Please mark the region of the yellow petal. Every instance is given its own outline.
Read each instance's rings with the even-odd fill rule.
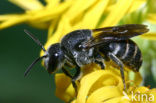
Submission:
[[[130,71],[129,74],[129,81],[127,81],[127,85],[128,84],[132,86],[139,86],[140,85],[142,81],[142,77],[140,73],[141,72],[136,72]]]
[[[58,74],[56,74],[55,77],[56,91],[56,96],[63,100],[64,101],[68,102],[69,101],[73,98],[74,98],[75,94],[74,88],[72,87],[71,83],[71,79],[64,74],[62,73]],[[66,82],[61,82],[64,81]]]
[[[82,27],[86,28],[87,26],[88,29],[92,29],[96,27],[98,22],[99,22],[100,19],[104,11],[107,6],[107,5],[109,2],[109,0],[102,0],[100,1],[86,13],[85,14],[84,19],[83,17],[82,23],[80,22],[82,26]]]
[[[76,100],[74,100],[70,103],[76,103]]]
[[[58,25],[58,28],[53,36],[49,39],[52,39],[47,41],[49,41],[49,44],[57,43],[60,42],[60,41],[62,38],[63,37],[71,30],[71,25],[70,27],[69,19],[66,17],[65,17],[61,19]],[[48,45],[47,44],[47,46],[48,46]]]
[[[65,15],[70,17],[71,20],[78,16],[80,15],[78,14],[80,14],[90,7],[91,6],[96,2],[98,1],[96,0],[88,0],[90,1],[86,0],[74,0],[74,1],[70,8]]]
[[[49,25],[48,32],[48,36],[47,40],[53,35],[51,34],[55,32],[54,31],[56,28],[56,26],[58,22],[57,18],[56,20],[51,21],[51,24]]]
[[[92,86],[92,89],[91,87],[90,92],[94,91],[95,90],[104,86],[115,86],[120,88],[120,90],[123,90],[123,84],[119,70],[117,71],[119,72],[115,72],[115,67],[114,70],[106,70],[108,71],[112,73],[113,74],[109,74],[101,76]],[[125,78],[126,80],[126,76],[125,74]]]
[[[128,97],[128,99],[126,98],[122,98],[119,102],[120,103],[131,103],[131,101],[130,101]],[[112,103],[114,102],[109,102]],[[117,103],[118,103],[118,102],[117,102]]]
[[[108,99],[120,96],[124,95],[122,94],[122,90],[121,92],[118,87],[112,86],[105,86],[101,88],[100,88],[92,93],[88,98],[86,103],[100,103],[104,101],[107,101]],[[112,91],[114,92],[109,92]]]
[[[56,8],[50,9],[46,9],[31,11],[27,11],[28,15],[29,14],[33,16],[29,19],[31,23],[32,22],[46,22],[60,16],[71,4],[73,1],[72,0],[68,0],[67,2],[62,3],[58,6]]]
[[[136,72],[135,75],[134,81],[136,86],[139,86],[140,85],[142,81],[142,77],[140,73],[141,72]]]
[[[92,86],[97,80],[103,76],[107,76],[105,77],[109,76],[110,77],[115,75],[110,71],[104,70],[98,70],[96,71],[91,73],[83,77],[80,83],[80,86],[77,98],[77,103],[85,103],[87,97],[90,90]],[[123,88],[123,85],[120,87]]]
[[[19,14],[6,14],[4,15],[0,15],[0,20],[1,22],[7,20],[15,18],[19,16]]]
[[[139,93],[137,92],[142,93],[143,93],[149,90],[149,88],[141,86],[141,87],[136,88],[134,92],[135,93]]]
[[[111,98],[105,101],[101,102],[102,103],[130,103],[128,99],[126,99],[121,96],[119,97],[117,97]]]
[[[19,16],[15,16],[11,18],[9,18],[9,19],[4,21],[1,23],[0,24],[0,30],[14,25],[25,22],[27,19],[28,21],[29,16],[27,15],[17,15]]]
[[[135,0],[132,5],[130,9],[129,8],[128,13],[134,12],[135,11],[139,9],[140,7],[141,9],[141,5],[142,7],[144,3],[145,4],[147,0]]]
[[[47,3],[46,8],[53,8],[59,5],[60,1],[61,0],[45,0],[46,3],[46,5]],[[64,2],[65,2],[65,1],[64,0]]]
[[[70,85],[71,81],[71,79],[64,74],[62,73],[58,73],[55,75],[55,79],[56,87],[59,88],[59,91],[63,91]],[[67,82],[62,82],[62,79],[64,81],[65,80]]]
[[[156,32],[151,32],[144,34],[139,37],[141,37],[145,39],[154,40],[156,40]]]
[[[47,29],[48,28],[50,24],[45,22],[38,22],[40,23],[36,22],[32,23],[34,22],[28,22],[28,24],[29,24],[33,27],[41,29]]]
[[[115,25],[121,20],[128,10],[132,5],[134,1],[135,0],[118,0],[118,1],[115,6],[115,9],[111,10],[111,11],[104,21],[101,25],[101,27],[111,26]]]
[[[147,21],[152,22],[150,23],[156,24],[156,13],[151,13],[147,15]]]
[[[145,4],[147,0],[135,0],[132,5],[128,10],[127,13],[131,13],[137,10],[143,6]],[[112,4],[113,5],[109,5],[108,9],[107,7],[107,12],[111,12],[109,11],[116,9],[116,5]]]
[[[12,3],[13,3],[18,6],[26,10],[38,10],[43,8],[44,7],[40,1],[38,0],[8,0]]]

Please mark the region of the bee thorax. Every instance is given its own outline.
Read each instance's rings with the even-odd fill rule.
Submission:
[[[86,51],[81,52],[83,51],[80,52],[74,52],[74,57],[76,61],[77,64],[81,67],[87,64],[89,64],[93,62],[93,51],[94,49],[93,48]]]

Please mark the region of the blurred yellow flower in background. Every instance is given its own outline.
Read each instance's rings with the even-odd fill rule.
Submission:
[[[0,15],[0,30],[17,24],[24,23],[30,24],[32,26],[41,29],[47,29],[48,31],[47,41],[45,45],[46,50],[51,44],[59,42],[63,36],[72,31],[78,29],[92,29],[102,27],[119,25],[120,24],[143,23],[149,25],[151,30],[151,25],[156,25],[156,11],[154,11],[154,6],[156,3],[154,0],[45,0],[45,6],[38,0],[8,0],[26,11],[22,14],[12,14]],[[72,103],[115,103],[119,102],[123,103],[132,102],[131,91],[134,91],[134,93],[144,93],[148,95],[148,93],[152,93],[156,98],[155,89],[150,89],[146,87],[139,87],[139,85],[142,80],[139,73],[134,74],[135,79],[130,81],[129,75],[131,71],[125,72],[126,82],[128,87],[127,91],[123,91],[123,86],[121,78],[119,71],[110,65],[109,67],[106,67],[106,70],[100,70],[96,65],[92,64],[92,66],[88,66],[84,68],[84,75],[81,80],[77,83],[79,88],[77,98],[74,89],[71,84],[70,79],[63,74],[58,73],[55,75],[56,87],[56,96],[60,98],[66,102],[72,101]],[[140,37],[152,40],[156,40],[156,31],[152,30],[150,32]],[[41,51],[41,55],[43,55],[43,51]],[[145,99],[142,100],[146,103]],[[67,82],[61,82],[65,80]]]
[[[91,29],[99,27],[113,26],[119,24],[121,20],[124,23],[137,23],[133,21],[132,21],[133,20],[138,17],[139,14],[141,20],[138,21],[149,21],[153,23],[155,23],[155,13],[152,13],[148,12],[147,0],[127,0],[129,1],[121,0],[89,0],[91,1],[85,0],[45,0],[46,5],[44,5],[38,0],[9,0],[10,2],[15,4],[25,10],[25,13],[21,14],[12,14],[0,15],[0,29],[2,29],[21,23],[27,23],[31,25],[32,26],[42,29],[48,29],[48,39],[45,48],[47,48],[50,44],[54,43],[59,42],[60,38],[67,33],[73,30],[78,29],[86,28]],[[132,14],[133,18],[127,18],[131,17]],[[130,22],[130,20],[129,19],[133,19]]]

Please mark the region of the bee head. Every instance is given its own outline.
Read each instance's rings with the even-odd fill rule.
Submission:
[[[58,69],[59,69],[63,66],[64,62],[64,55],[63,51],[62,51],[59,43],[58,43],[51,45],[45,53],[45,55],[48,55],[46,56],[48,57],[44,58],[44,64],[47,70],[50,74],[54,72]]]
[[[35,64],[39,61],[43,59],[44,59],[44,64],[46,68],[49,73],[52,73],[63,66],[64,60],[64,54],[61,49],[61,47],[59,43],[54,44],[49,47],[48,50],[46,50],[39,40],[31,33],[27,30],[24,30],[25,33],[35,41],[35,43],[39,45],[45,53],[43,56],[39,57],[34,61],[32,63],[27,69],[24,74],[24,76],[28,76],[27,75]]]

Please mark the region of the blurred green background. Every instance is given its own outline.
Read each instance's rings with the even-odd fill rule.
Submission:
[[[38,46],[25,34],[23,30],[27,29],[37,36],[38,39],[44,44],[46,41],[47,30],[41,30],[33,28],[27,25],[22,24],[20,25],[15,26],[2,30],[0,30],[0,79],[0,103],[21,103],[19,102],[26,103],[58,103],[63,102],[55,96],[55,90],[54,75],[49,75],[46,70],[42,67],[40,62],[37,63],[30,73],[25,79],[24,77],[24,73],[27,68],[32,62],[35,59],[39,56],[40,50],[41,50],[39,46]],[[20,13],[24,12],[23,10],[5,0],[1,0],[0,5],[0,14],[13,13]],[[152,56],[149,51],[150,47],[146,48],[140,45],[144,44],[142,42],[138,41],[139,46],[145,50],[142,50],[145,55],[144,54],[144,59],[146,59],[144,66],[148,69],[150,69],[152,61],[151,60]],[[153,71],[149,71],[148,75],[145,75],[145,80],[144,82],[146,86],[151,85],[151,87],[156,87],[156,83],[151,75]],[[156,44],[152,41],[148,42],[151,46]],[[154,45],[152,50],[156,49]],[[156,61],[155,57],[153,57]],[[144,73],[147,71],[143,71]]]
[[[54,75],[50,76],[46,70],[42,67],[40,62],[38,63],[37,64],[26,78],[24,78],[24,73],[27,68],[32,62],[35,59],[39,56],[40,51],[40,47],[33,42],[24,32],[23,30],[26,29],[30,30],[32,33],[36,34],[36,35],[42,43],[46,43],[46,39],[47,31],[43,31],[29,27],[28,25],[17,25],[19,26],[14,26],[7,29],[1,30],[0,31],[0,103],[54,103],[58,103],[63,102],[55,96],[55,90]],[[0,14],[12,13],[15,12],[20,13],[24,12],[21,9],[5,0],[1,0],[0,5]]]

